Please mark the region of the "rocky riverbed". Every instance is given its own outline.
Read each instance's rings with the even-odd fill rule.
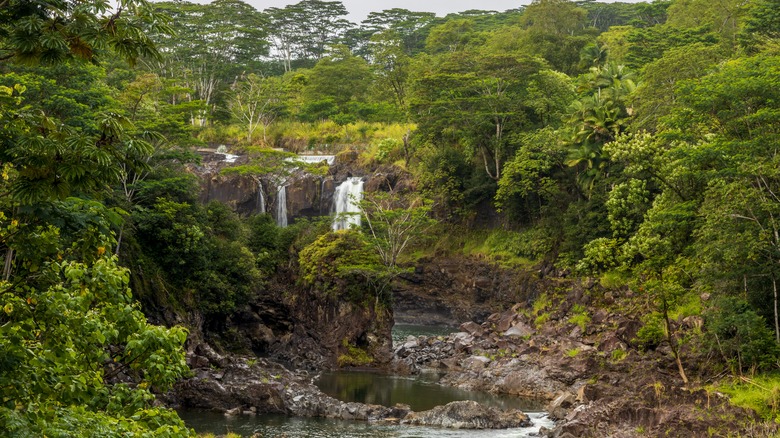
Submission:
[[[461,325],[458,331],[448,336],[411,337],[396,347],[394,367],[398,373],[416,373],[433,370],[444,373],[441,383],[464,388],[546,400],[550,416],[556,420],[556,428],[544,432],[549,437],[605,437],[663,436],[670,437],[725,436],[736,431],[763,430],[746,436],[766,436],[776,425],[755,425],[755,413],[730,405],[726,396],[705,388],[704,381],[683,384],[667,346],[661,345],[652,350],[640,352],[636,347],[636,334],[642,324],[628,315],[606,312],[603,301],[623,300],[630,304],[634,297],[630,290],[605,292],[577,285],[547,297],[548,305],[535,311],[522,304],[489,316],[483,323],[468,322]],[[697,321],[678,321],[677,324],[695,324]],[[573,318],[586,313],[588,318]]]
[[[426,411],[414,412],[406,405],[385,406],[341,401],[325,395],[314,384],[314,375],[306,371],[291,372],[282,366],[267,359],[220,355],[204,343],[196,347],[187,357],[195,376],[178,383],[172,391],[159,397],[162,402],[174,408],[204,409],[224,412],[228,416],[272,413],[303,417],[321,417],[345,420],[365,421],[383,424],[397,424],[421,426],[433,426],[458,429],[500,429],[531,426],[531,422],[526,414],[518,410],[504,410],[479,404],[473,401],[458,401]]]

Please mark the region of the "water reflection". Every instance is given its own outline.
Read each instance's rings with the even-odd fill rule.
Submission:
[[[409,405],[413,411],[422,411],[454,401],[471,400],[490,406],[506,409],[520,409],[524,411],[537,411],[542,409],[541,403],[512,396],[505,396],[475,391],[469,391],[440,385],[435,382],[435,375],[411,378],[358,371],[338,371],[336,372],[324,372],[315,383],[326,394],[343,401],[376,404],[390,407],[398,403]]]

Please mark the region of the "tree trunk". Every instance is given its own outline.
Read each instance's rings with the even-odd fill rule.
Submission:
[[[122,224],[121,226],[120,224],[119,234],[117,238],[117,242],[114,254],[118,256],[119,254],[123,238],[124,224]]]
[[[410,159],[410,141],[409,143],[410,135],[410,130],[406,130],[408,131],[402,136],[404,153],[405,166],[408,168]]]
[[[679,352],[679,347],[673,334],[671,322],[669,318],[668,303],[665,296],[662,299],[663,314],[667,330],[667,339],[676,362],[680,376],[686,386],[689,382],[685,373]]]
[[[774,299],[774,318],[776,337],[776,342],[780,344],[780,319],[778,313],[778,291],[775,275],[772,276]]]
[[[4,266],[3,277],[4,280],[7,281],[9,280],[11,273],[14,254],[14,250],[9,247],[6,253]]]

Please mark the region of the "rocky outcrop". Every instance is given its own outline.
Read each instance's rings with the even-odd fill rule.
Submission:
[[[518,410],[500,411],[486,407],[474,401],[455,401],[443,406],[439,406],[427,411],[409,413],[400,423],[404,424],[422,426],[432,426],[459,429],[501,429],[517,427],[531,427],[531,422],[526,414]]]
[[[198,200],[204,203],[216,201],[226,204],[233,210],[244,216],[251,214],[255,214],[260,213],[260,202],[258,190],[259,181],[248,175],[222,175],[218,173],[204,174],[200,180],[201,192]]]
[[[640,352],[632,347],[639,326],[638,316],[610,311],[605,301],[620,302],[624,308],[640,308],[640,299],[629,290],[605,291],[593,284],[561,279],[557,287],[548,288],[544,303],[533,308],[523,303],[489,316],[482,323],[468,322],[461,325],[458,333],[435,337],[411,337],[396,347],[394,363],[397,371],[414,373],[433,370],[444,373],[439,383],[470,389],[517,395],[546,401],[549,415],[557,421],[555,429],[548,431],[548,436],[559,437],[707,436],[713,431],[743,430],[755,421],[754,414],[730,405],[727,398],[711,391],[684,386],[679,377],[668,347],[663,344],[654,350]]]
[[[400,323],[456,326],[463,321],[472,321],[483,322],[491,314],[510,307],[519,302],[528,302],[550,287],[554,282],[533,272],[503,268],[494,262],[472,257],[458,256],[419,260],[412,273],[403,275],[396,284],[394,290],[394,310],[396,321]]]
[[[332,177],[324,177],[303,173],[294,176],[286,187],[286,206],[288,218],[309,217],[326,216],[330,214],[333,202],[333,197],[335,189],[335,184]]]

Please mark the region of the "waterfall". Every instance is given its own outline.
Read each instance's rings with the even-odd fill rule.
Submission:
[[[266,213],[266,207],[263,188],[262,182],[263,181],[259,180],[257,181],[258,185],[258,205],[259,211],[257,213],[262,214]]]
[[[362,198],[363,186],[363,182],[361,178],[357,177],[351,177],[337,187],[334,194],[333,208],[336,214],[332,227],[334,231],[338,230],[347,229],[354,225],[360,227],[360,210],[358,204]]]
[[[278,187],[277,198],[276,203],[277,201],[277,225],[280,227],[286,227],[288,224],[287,220],[286,191],[286,187],[281,183]]]

